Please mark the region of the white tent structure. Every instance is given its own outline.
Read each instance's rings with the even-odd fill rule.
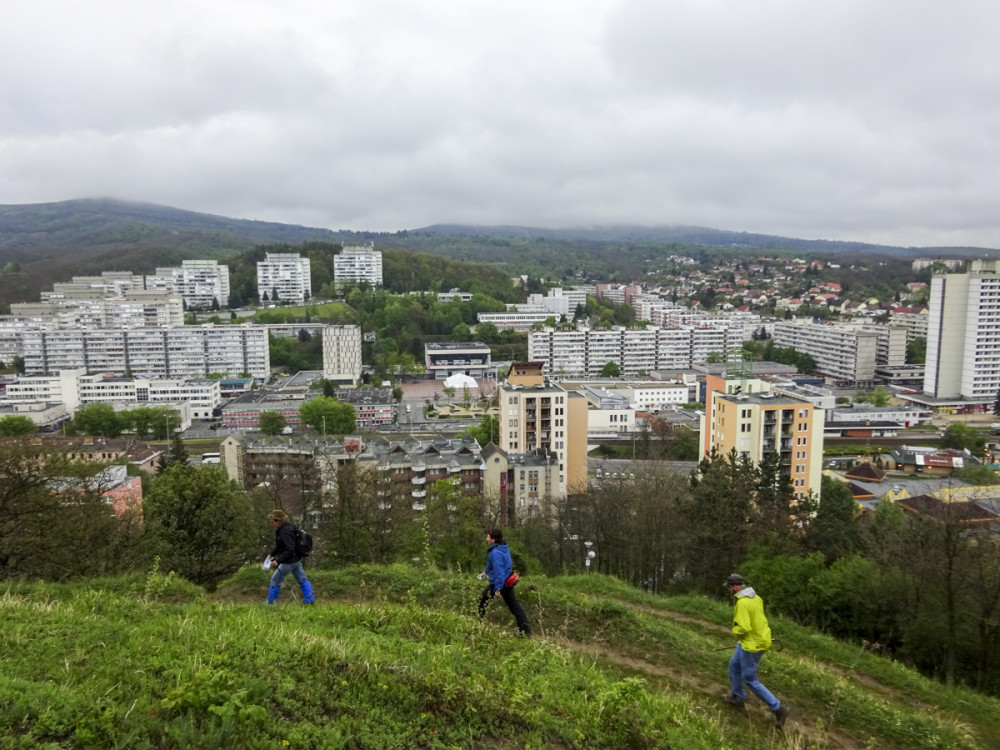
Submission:
[[[478,384],[476,380],[469,376],[462,373],[455,373],[443,381],[444,387],[449,387],[454,388],[459,391],[465,388],[474,389],[478,389]]]

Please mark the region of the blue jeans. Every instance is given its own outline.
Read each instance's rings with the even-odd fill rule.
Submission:
[[[729,664],[729,671],[732,693],[735,697],[745,700],[747,696],[746,689],[748,689],[768,706],[771,711],[777,711],[781,705],[780,701],[764,686],[759,682],[757,674],[759,664],[764,652],[749,652],[744,650],[741,645],[737,644]]]
[[[287,575],[292,574],[296,582],[301,586],[303,582],[307,582],[307,578],[302,565],[300,561],[292,563],[279,564],[272,576],[270,583],[270,587],[280,587]]]

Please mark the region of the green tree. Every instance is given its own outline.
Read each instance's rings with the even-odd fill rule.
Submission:
[[[174,466],[186,466],[189,462],[189,456],[181,435],[179,432],[175,432],[172,438],[168,448],[161,453],[159,461],[158,468],[161,473],[168,468]]]
[[[906,352],[906,360],[907,364],[924,364],[926,359],[926,337],[916,337],[907,343]]]
[[[806,542],[809,547],[822,553],[828,562],[850,555],[861,548],[861,538],[856,519],[857,504],[850,489],[842,482],[824,475],[821,479],[821,488],[819,504],[814,517],[810,520],[806,537]]]
[[[144,514],[148,544],[151,551],[160,557],[162,570],[171,570],[191,581],[209,587],[214,587],[248,561],[258,557],[267,539],[260,519],[261,509],[255,509],[245,492],[219,468],[192,468],[177,464],[169,467],[154,479],[152,490],[144,500]]]
[[[476,329],[476,338],[486,344],[493,344],[499,341],[500,334],[496,325],[490,322],[485,322],[477,324]]]
[[[941,447],[962,450],[968,450],[977,455],[982,455],[986,445],[985,437],[978,429],[962,422],[952,422],[945,430],[941,443]]]
[[[102,403],[90,403],[78,408],[73,418],[71,431],[80,434],[112,438],[119,436],[122,431],[122,423],[118,414],[110,404]]]
[[[19,440],[1,440],[0,445],[0,580],[15,577],[57,580],[116,572],[123,569],[124,545],[127,530],[133,528],[132,519],[126,516],[117,518],[109,512],[100,477],[104,464],[67,460],[63,455],[48,453],[48,447]]]
[[[22,415],[8,415],[0,419],[0,437],[23,437],[37,433],[38,429],[37,425],[29,417]]]
[[[356,415],[354,407],[350,404],[325,396],[319,396],[301,404],[299,411],[302,423],[310,426],[325,434],[348,434],[354,432],[356,428]]]
[[[716,591],[729,573],[739,569],[739,565],[746,556],[758,518],[755,496],[759,480],[759,473],[750,458],[738,455],[735,449],[724,455],[714,452],[699,463],[698,472],[692,476],[690,497],[681,504],[679,517],[685,532],[683,540],[689,583],[705,593]]]
[[[599,377],[606,378],[613,378],[620,377],[620,367],[615,361],[608,361],[603,367],[599,374]]]
[[[259,420],[259,428],[262,433],[266,435],[275,436],[281,434],[287,423],[286,418],[279,412],[272,410],[265,410],[260,413]]]
[[[491,442],[496,442],[499,438],[499,421],[497,417],[492,415],[485,415],[479,424],[468,428],[459,435],[462,436],[467,435],[476,439],[480,446],[484,446]]]

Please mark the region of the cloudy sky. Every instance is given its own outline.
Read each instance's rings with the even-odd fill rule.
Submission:
[[[37,203],[95,196],[145,201],[222,215],[338,229],[399,230],[446,222],[557,227],[602,224],[694,224],[741,231],[905,245],[1000,245],[1000,4],[978,0],[492,0],[168,0],[43,0],[8,9],[0,29],[0,203]]]

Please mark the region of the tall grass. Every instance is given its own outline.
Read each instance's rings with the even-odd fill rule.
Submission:
[[[493,603],[484,622],[474,616],[480,583],[471,578],[403,566],[364,567],[309,573],[320,599],[315,607],[302,607],[286,592],[273,608],[262,604],[267,582],[258,567],[242,570],[212,596],[165,573],[64,585],[9,583],[0,588],[0,748],[491,748],[731,748],[868,747],[891,748],[985,748],[998,746],[998,702],[958,689],[938,689],[904,668],[779,622],[772,623],[787,647],[764,658],[762,679],[792,706],[795,722],[779,734],[760,704],[743,713],[723,709],[717,699],[725,690],[726,653],[728,608],[707,600],[655,598],[600,576],[523,580],[517,591],[534,625],[535,638],[520,638],[503,603]]]

